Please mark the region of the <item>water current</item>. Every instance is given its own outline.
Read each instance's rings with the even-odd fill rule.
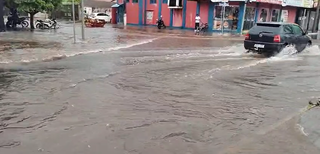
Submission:
[[[233,145],[242,145],[244,138],[253,138],[259,140],[259,132],[267,132],[266,129],[290,115],[296,113],[307,104],[308,99],[319,96],[320,82],[317,82],[320,74],[319,47],[314,45],[297,54],[293,47],[289,47],[273,57],[262,57],[258,55],[245,53],[241,40],[237,41],[160,37],[125,34],[118,34],[119,41],[111,42],[94,39],[74,45],[66,42],[68,35],[63,36],[52,46],[41,46],[45,44],[53,44],[48,40],[40,41],[39,47],[10,48],[1,54],[0,77],[0,153],[12,154],[45,152],[50,153],[74,153],[147,154],[151,153],[160,154],[200,154],[225,153]],[[280,131],[274,137],[274,142],[285,148],[290,145],[275,138],[288,137],[277,127],[269,131]],[[256,147],[262,154],[266,147],[270,146],[269,152],[286,153],[268,144],[271,138],[266,138],[266,146]],[[293,140],[291,146],[308,144],[312,141],[304,140]],[[306,134],[315,134],[311,128],[306,128]],[[304,149],[303,152],[312,153],[317,149]],[[301,130],[290,137],[303,135]],[[241,150],[235,150],[228,153],[241,153]],[[33,36],[38,40],[45,38],[41,36]],[[294,149],[297,154],[302,152]],[[302,124],[300,130],[306,126]],[[289,150],[288,154],[295,154]]]

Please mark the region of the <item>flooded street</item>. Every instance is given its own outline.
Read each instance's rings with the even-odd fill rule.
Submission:
[[[86,29],[86,41],[80,42],[80,36],[77,44],[72,43],[72,27],[66,26],[56,31],[16,32],[1,33],[0,38],[8,37],[6,47],[0,47],[0,154],[32,154],[36,153],[73,154],[186,154],[270,154],[318,154],[320,146],[319,132],[320,108],[315,108],[299,116],[299,111],[307,105],[309,100],[319,96],[320,86],[319,78],[320,74],[320,51],[317,43],[299,54],[292,54],[296,51],[290,47],[273,57],[267,58],[245,53],[242,38],[224,39],[189,38],[172,35],[149,35],[124,32],[120,29],[115,29],[108,26],[102,29]],[[16,43],[8,44],[8,40]]]

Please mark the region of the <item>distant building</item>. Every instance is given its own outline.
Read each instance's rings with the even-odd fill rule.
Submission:
[[[88,14],[100,12],[103,12],[109,15],[111,15],[111,6],[116,3],[111,0],[85,0],[84,2],[85,10],[89,11],[86,13]]]

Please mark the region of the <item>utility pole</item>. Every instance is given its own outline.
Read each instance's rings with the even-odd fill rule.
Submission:
[[[72,7],[73,21],[73,33],[74,43],[76,43],[76,36],[75,23],[75,2],[76,1],[72,0]]]
[[[318,0],[317,5],[316,15],[315,18],[312,30],[312,32],[316,32],[317,25],[319,21],[319,15],[320,5],[319,4],[320,0]]]
[[[84,17],[84,0],[81,0],[81,14],[82,28],[81,26],[82,30],[81,28],[82,36],[82,40],[85,40],[85,36],[84,25],[85,24]]]
[[[241,27],[240,31],[240,35],[242,35],[244,24],[244,23],[246,12],[247,0],[243,3],[245,3],[244,6],[244,12],[243,13],[241,26],[240,29]]]

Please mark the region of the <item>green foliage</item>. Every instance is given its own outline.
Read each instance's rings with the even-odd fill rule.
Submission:
[[[76,4],[77,3],[80,3],[82,1],[80,0],[74,0]],[[71,3],[72,3],[73,0],[64,0]]]
[[[25,12],[33,14],[40,12],[49,11],[51,11],[58,7],[62,2],[62,0],[7,0],[7,6],[17,6],[19,10]]]

